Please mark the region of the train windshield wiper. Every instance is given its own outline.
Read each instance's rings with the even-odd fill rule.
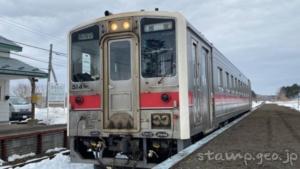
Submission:
[[[163,74],[161,78],[157,81],[157,84],[161,84],[161,83],[165,78],[166,76],[167,78],[168,73],[167,72]]]
[[[157,84],[161,84],[161,83],[167,76],[172,74],[171,70],[173,69],[175,65],[173,63],[169,68],[161,77],[157,82]]]

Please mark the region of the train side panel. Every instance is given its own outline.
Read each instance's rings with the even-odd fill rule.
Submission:
[[[214,85],[213,87],[215,92],[214,94],[214,98],[215,122],[220,123],[241,113],[245,112],[249,110],[249,102],[250,98],[249,93],[249,87],[245,87],[248,86],[248,80],[236,67],[215,48],[213,50],[213,77]]]
[[[245,77],[229,60],[210,43],[207,39],[190,24],[188,22],[187,29],[187,40],[186,44],[187,48],[188,72],[188,82],[189,104],[190,126],[191,136],[201,133],[205,133],[210,131],[219,126],[223,122],[239,114],[247,111],[251,109],[251,87],[250,80]],[[203,49],[207,50],[207,57],[205,60],[205,53]]]

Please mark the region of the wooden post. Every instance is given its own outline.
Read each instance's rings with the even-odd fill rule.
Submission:
[[[1,139],[1,159],[7,161],[7,157],[8,159],[7,155],[7,151],[5,143],[5,142],[4,138],[2,141]]]
[[[32,116],[33,121],[35,118],[35,104],[36,104],[33,100],[33,96],[35,96],[36,83],[34,83],[38,80],[33,77],[31,79],[30,77],[31,87],[31,98],[32,110],[31,108]]]
[[[67,130],[65,130],[63,131],[64,137],[64,146],[65,148],[69,148],[68,143],[68,141]]]
[[[42,152],[42,134],[37,134],[37,149],[36,154],[41,154]]]

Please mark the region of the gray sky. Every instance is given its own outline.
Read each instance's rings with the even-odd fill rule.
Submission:
[[[60,51],[66,53],[67,43],[66,38],[68,30],[77,25],[85,21],[103,16],[103,11],[108,10],[117,13],[131,11],[136,11],[141,9],[152,10],[157,6],[160,10],[173,11],[179,11],[197,28],[228,58],[252,81],[253,88],[257,93],[264,94],[275,94],[279,88],[284,85],[289,85],[293,83],[300,83],[300,76],[299,72],[300,62],[300,0],[211,0],[207,1],[191,0],[187,1],[181,0],[110,0],[53,0],[49,1],[31,0],[0,0],[0,34],[10,39],[17,41],[35,45],[49,49],[49,43],[54,43],[54,50]],[[55,66],[59,81],[65,82],[66,78],[66,64],[66,58],[62,56],[54,56],[54,61],[57,65]],[[24,47],[22,54],[32,56],[47,61],[49,55],[42,51]],[[41,63],[18,57],[24,61],[41,68],[46,68],[47,64]]]

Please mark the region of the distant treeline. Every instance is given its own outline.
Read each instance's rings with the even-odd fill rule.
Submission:
[[[282,100],[286,99],[290,99],[295,98],[297,97],[299,92],[300,92],[300,85],[296,84],[294,84],[290,86],[284,86],[280,88],[278,95],[278,99]]]

